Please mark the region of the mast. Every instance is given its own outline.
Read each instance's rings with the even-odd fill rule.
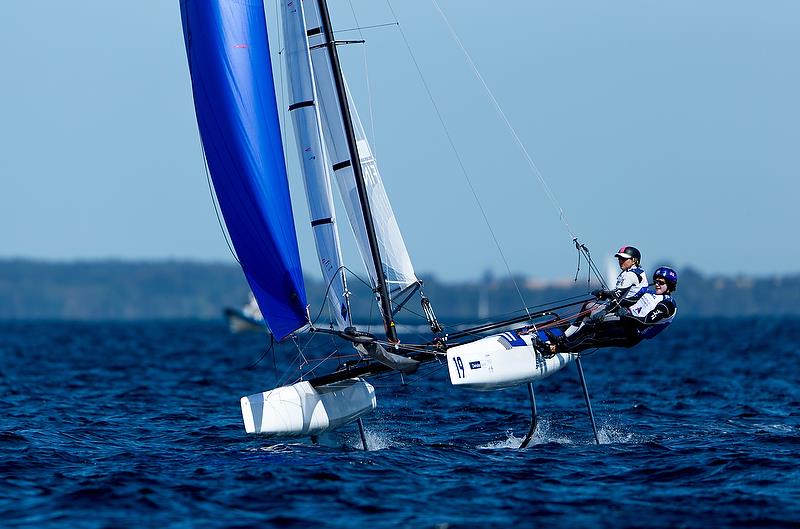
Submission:
[[[389,342],[395,343],[399,341],[392,315],[391,305],[382,264],[381,257],[364,179],[349,107],[347,100],[346,91],[326,0],[318,0],[322,30],[324,34],[325,41],[324,45],[328,51],[332,67],[334,80],[346,135],[351,164],[354,174],[372,259],[376,274],[376,290],[379,297],[386,336]]]

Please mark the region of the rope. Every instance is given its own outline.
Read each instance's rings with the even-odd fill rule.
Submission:
[[[275,341],[273,333],[269,333],[270,339],[270,345],[268,349],[253,363],[246,367],[245,369],[252,369],[261,362],[268,352],[273,351],[273,366],[276,372],[277,371],[277,367],[275,363],[274,348]]]
[[[329,291],[330,291],[333,282],[338,278],[338,274],[342,271],[348,272],[371,290],[372,290],[372,285],[362,278],[345,265],[341,265],[336,271],[329,282],[326,288],[323,299],[327,300]],[[315,318],[311,320],[312,326],[319,319],[326,305],[326,301],[323,301],[322,305]],[[352,323],[352,315],[349,316]]]
[[[505,124],[520,149],[530,168],[539,181],[547,196],[553,206],[559,214],[559,218],[572,238],[576,238],[567,220],[565,212],[558,202],[548,183],[547,183],[503,110],[469,54],[436,0],[431,0],[436,9],[444,21],[455,41],[465,56],[468,63],[485,90],[498,114]]]
[[[233,248],[232,243],[229,238],[223,222],[214,190],[207,159],[204,147],[202,143],[202,137],[199,141],[204,164],[205,172],[210,195],[221,232],[231,254],[235,261],[241,266],[241,263]]]
[[[363,51],[365,78],[367,90],[371,133],[372,133],[372,145],[373,157],[377,159],[377,148],[376,135],[374,121],[374,110],[368,64],[367,43],[360,26],[352,0],[349,0],[350,7],[356,26],[360,38],[364,43]]]
[[[576,280],[581,267],[581,255],[585,256],[590,267],[589,274],[594,273],[605,287],[605,282],[592,260],[587,247],[579,243],[570,226],[565,213],[505,113],[436,0],[431,1],[444,21],[451,35],[461,50],[474,73],[488,95],[496,111],[510,132],[532,171],[537,178],[568,232],[573,238],[579,253]],[[505,266],[511,280],[523,305],[525,313],[531,318],[531,314],[520,288],[511,271],[509,264],[459,153],[414,54],[389,0],[387,2],[395,23],[361,27],[351,0],[349,3],[357,28],[339,31],[358,31],[363,40],[362,29],[366,29],[396,25],[401,35],[455,157]],[[317,333],[312,330],[311,337],[303,347],[293,338],[298,354],[296,358],[303,361],[298,367],[301,373],[300,380],[307,374],[313,373],[321,364],[330,360],[338,353],[338,349],[323,359],[307,359],[304,351],[311,343]],[[368,95],[373,147],[376,150],[374,119],[371,88],[369,80],[368,59],[366,45],[364,51],[364,64]],[[239,262],[225,231],[219,213],[206,163],[207,176],[218,219],[230,251],[238,263]],[[591,311],[581,311],[572,315],[539,325],[539,329],[549,328],[582,316]],[[271,334],[271,343],[269,348],[250,368],[258,364],[270,351],[274,351],[274,338]],[[421,351],[430,349],[427,345],[404,344],[404,348],[411,350],[418,347]],[[351,273],[360,281],[370,288],[370,284],[343,265],[337,272],[343,269]],[[335,275],[327,286],[324,299],[327,300]],[[283,71],[283,63],[280,64],[280,86],[284,86]],[[323,305],[311,325],[318,321],[326,304],[324,301]],[[304,374],[303,367],[313,362],[317,364]],[[413,310],[406,309],[418,316],[422,316]],[[432,372],[443,367],[438,365]],[[537,330],[535,323],[531,329]],[[281,98],[285,95],[282,89]],[[565,301],[573,298],[564,298]]]
[[[578,252],[578,269],[576,273],[575,281],[577,281],[578,274],[580,270],[580,258],[582,254],[585,257],[589,266],[589,274],[587,274],[587,291],[591,288],[590,284],[592,272],[604,289],[608,288],[604,278],[591,257],[590,251],[586,245],[579,242],[577,238],[574,238],[573,241]]]
[[[390,22],[392,23],[374,24],[376,25],[361,26],[345,29],[341,29],[336,31],[337,34],[358,31],[360,35],[363,39],[363,35],[361,35],[362,30],[380,28],[400,25],[396,22]],[[351,3],[351,9],[352,7],[352,1]]]
[[[527,304],[517,282],[512,273],[509,264],[492,227],[485,210],[480,200],[466,169],[462,159],[458,151],[428,84],[423,75],[419,65],[403,30],[392,7],[390,0],[386,0],[389,8],[394,18],[401,36],[404,42],[421,81],[443,130],[451,149],[455,156],[460,169],[477,204],[486,225],[496,246],[510,278],[515,287],[524,307],[527,307]]]
[[[310,322],[313,325],[318,321],[322,314],[327,304],[328,295],[332,286],[333,282],[338,278],[338,274],[345,266],[340,266],[332,276],[327,286],[323,296],[323,301],[317,314]]]
[[[318,368],[323,364],[333,358],[339,352],[338,348],[333,351],[325,358],[318,361],[316,365],[312,368],[304,373],[301,373],[301,377],[295,382],[301,381],[303,376],[311,375]],[[307,360],[306,363],[308,364],[311,362]],[[352,356],[351,354],[346,357]]]

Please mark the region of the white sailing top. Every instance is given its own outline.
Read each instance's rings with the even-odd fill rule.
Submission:
[[[639,298],[647,289],[649,285],[647,277],[643,269],[637,266],[621,271],[617,277],[615,289],[623,293],[622,299],[634,300]]]

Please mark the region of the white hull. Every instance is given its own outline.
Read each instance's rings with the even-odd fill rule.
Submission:
[[[258,433],[276,437],[314,436],[339,427],[374,409],[376,402],[374,387],[362,379],[350,379],[335,384],[313,388],[309,382],[302,382],[247,396],[241,398],[241,407],[246,433]]]
[[[453,347],[448,350],[447,355],[450,378],[452,384],[470,389],[481,390],[493,390],[506,388],[543,379],[562,369],[575,359],[577,355],[568,353],[559,353],[552,357],[546,358],[533,347],[531,335],[519,335],[513,332],[500,333],[466,344]]]

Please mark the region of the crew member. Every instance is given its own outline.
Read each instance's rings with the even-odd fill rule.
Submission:
[[[635,304],[631,306],[623,317],[637,321],[636,328],[638,335],[647,338],[651,338],[665,329],[672,321],[677,311],[677,306],[672,294],[677,288],[677,272],[670,267],[660,267],[653,273],[653,288],[648,290]]]
[[[640,265],[641,257],[640,251],[632,246],[624,246],[614,255],[618,260],[621,271],[617,277],[614,289],[610,290],[599,289],[592,292],[598,301],[589,301],[583,305],[581,311],[585,315],[578,318],[564,331],[568,337],[579,330],[587,319],[597,322],[602,321],[608,314],[616,311],[621,307],[629,307],[636,303],[641,295],[647,291],[648,284],[646,274]]]
[[[618,260],[619,266],[621,270],[616,280],[615,288],[612,290],[597,290],[592,293],[600,299],[607,299],[618,300],[624,306],[630,306],[647,290],[648,284],[646,273],[641,267],[641,254],[639,250],[632,246],[624,246],[614,255]]]
[[[631,347],[637,344],[643,339],[654,337],[670,325],[677,311],[677,306],[672,294],[677,288],[677,273],[670,267],[659,267],[653,274],[653,287],[640,295],[636,302],[628,307],[620,306],[616,311],[605,314],[602,319],[590,318],[583,322],[579,329],[562,337],[555,343],[544,343],[540,350],[546,353],[553,354],[557,352],[577,352],[591,348],[608,347]]]

